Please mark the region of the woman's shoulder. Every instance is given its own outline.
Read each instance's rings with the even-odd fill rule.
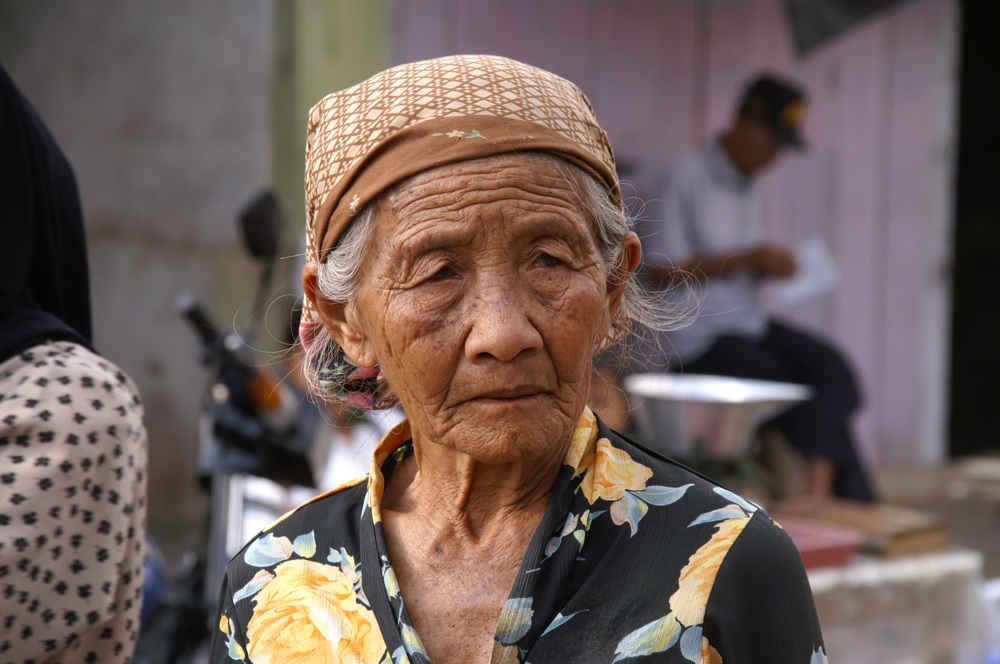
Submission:
[[[599,436],[608,439],[612,445],[623,450],[635,461],[649,467],[658,482],[668,481],[676,485],[690,484],[693,493],[700,493],[717,494],[722,487],[715,481],[678,461],[647,447],[623,434],[606,427],[602,422],[600,426]]]
[[[316,551],[338,551],[342,548],[355,551],[361,538],[361,524],[363,512],[366,508],[367,485],[363,477],[355,481],[315,497],[289,511],[248,541],[241,551],[232,558],[229,565],[230,572],[241,567],[260,568],[263,563],[275,564],[296,558],[312,558]]]
[[[4,413],[5,433],[9,435],[38,435],[44,438],[54,436],[59,432],[71,439],[85,437],[94,444],[109,445],[127,440],[143,458],[135,461],[144,468],[144,450],[146,435],[143,406],[137,389],[131,379],[113,362],[74,342],[59,341],[42,343],[28,348],[0,365],[0,405]]]
[[[606,428],[602,425],[600,436],[627,454],[632,463],[649,468],[642,489],[634,494],[641,499],[662,502],[669,501],[674,507],[674,517],[692,533],[704,532],[703,537],[715,537],[721,529],[729,531],[726,537],[726,550],[737,542],[745,528],[756,534],[752,537],[762,546],[769,542],[781,549],[785,549],[790,541],[779,525],[771,519],[762,505],[729,489],[675,460],[671,459],[645,447],[623,435]]]
[[[131,378],[114,362],[77,343],[68,341],[48,341],[32,346],[0,364],[0,379],[10,385],[29,386],[40,394],[54,391],[73,392],[92,390],[96,393],[104,393],[114,398],[126,394],[138,404],[138,392]]]

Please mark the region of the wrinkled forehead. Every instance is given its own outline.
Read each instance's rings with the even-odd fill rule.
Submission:
[[[580,169],[558,157],[540,152],[526,152],[515,154],[493,156],[444,165],[412,176],[390,188],[383,197],[394,212],[400,213],[406,209],[420,209],[422,204],[431,205],[446,201],[453,205],[460,205],[470,199],[485,202],[505,200],[516,205],[520,199],[527,205],[533,202],[566,205],[583,210],[586,196],[586,175]]]
[[[525,233],[549,231],[563,235],[578,233],[594,239],[595,224],[586,201],[586,173],[556,157],[539,153],[528,153],[485,158],[443,166],[411,177],[393,187],[380,199],[374,211],[383,238],[408,236],[438,230],[449,233],[519,232]],[[467,227],[460,231],[444,228],[457,224]]]

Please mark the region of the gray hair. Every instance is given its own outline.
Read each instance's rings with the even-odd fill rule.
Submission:
[[[359,272],[374,233],[375,222],[374,210],[381,199],[377,199],[362,209],[324,261],[319,265],[317,283],[322,296],[333,302],[344,304],[353,301],[357,294]],[[566,178],[582,185],[583,204],[594,224],[596,244],[610,275],[623,260],[622,241],[635,224],[627,212],[610,198],[607,192],[594,178],[577,167],[556,156],[541,152],[529,153],[558,165]],[[661,293],[647,288],[633,274],[626,283],[620,305],[609,331],[609,338],[623,340],[631,334],[637,334],[650,339],[657,346],[656,333],[676,328],[687,320],[687,311],[670,311],[664,306]],[[314,340],[306,350],[304,362],[305,375],[311,390],[319,396],[341,394],[343,385],[332,384],[330,378],[345,372],[330,369],[334,367],[342,369],[349,361],[324,326],[320,325]]]

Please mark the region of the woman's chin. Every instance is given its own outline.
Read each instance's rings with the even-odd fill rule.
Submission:
[[[562,455],[575,427],[576,419],[554,407],[550,400],[537,399],[545,404],[515,403],[495,403],[473,404],[458,418],[454,418],[448,427],[441,429],[438,435],[429,437],[430,442],[469,456],[481,463],[496,464],[549,460],[554,456]]]

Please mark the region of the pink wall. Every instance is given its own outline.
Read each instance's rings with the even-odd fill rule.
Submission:
[[[868,402],[856,425],[866,456],[880,464],[931,463],[945,456],[948,304],[954,129],[955,48],[958,28],[956,0],[917,0],[880,16],[801,60],[795,58],[780,0],[396,0],[391,9],[392,63],[456,53],[491,53],[505,55],[554,71],[576,82],[590,98],[639,199],[648,202],[644,216],[656,220],[657,181],[673,161],[718,133],[727,123],[738,88],[762,67],[798,78],[810,92],[812,102],[806,130],[811,150],[785,159],[762,178],[769,233],[790,245],[816,235],[826,239],[840,267],[841,282],[837,292],[783,313],[829,336],[845,350],[858,371]]]

